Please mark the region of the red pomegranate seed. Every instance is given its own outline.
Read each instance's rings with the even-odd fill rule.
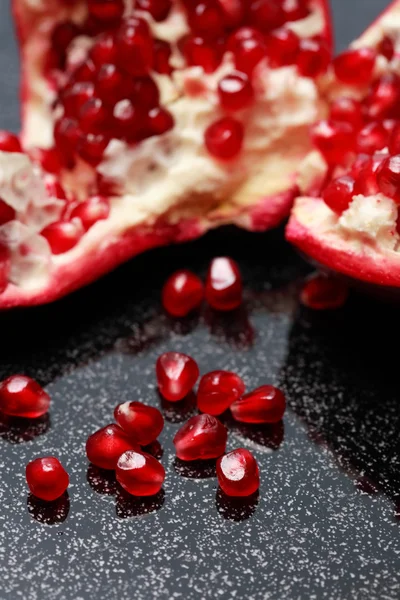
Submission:
[[[75,154],[77,144],[81,136],[81,132],[78,124],[76,120],[67,118],[62,118],[55,123],[54,132],[54,137],[55,143],[59,151],[59,154],[63,162],[68,166],[73,166],[73,158]]]
[[[221,62],[223,54],[220,47],[214,43],[207,41],[203,38],[198,36],[185,38],[182,43],[182,51],[188,66],[201,66],[206,73],[213,73],[219,66]]]
[[[74,219],[71,221],[58,221],[47,226],[41,233],[41,234],[49,243],[52,253],[56,255],[65,253],[72,249],[80,240],[84,233],[83,227],[79,219]]]
[[[309,0],[282,0],[282,7],[285,21],[295,21],[306,18],[310,14],[309,4]]]
[[[148,124],[150,132],[150,135],[161,135],[172,129],[174,126],[174,120],[172,115],[169,111],[164,108],[160,107],[155,107],[149,111],[148,116]]]
[[[228,40],[227,46],[227,50],[233,53],[236,67],[238,71],[248,74],[251,74],[255,68],[267,55],[267,48],[264,37],[258,30],[248,27],[242,27],[235,32]]]
[[[49,195],[55,198],[66,200],[67,198],[66,193],[64,189],[60,183],[55,177],[51,176],[46,176],[45,181],[46,189]]]
[[[387,154],[375,153],[371,159],[370,155],[367,160],[361,165],[361,160],[354,188],[354,194],[362,194],[366,196],[377,194],[379,191],[376,175],[378,169],[387,156]]]
[[[19,139],[16,135],[4,130],[0,130],[0,151],[4,152],[17,153],[23,152],[22,151],[21,145]]]
[[[225,452],[227,440],[227,430],[223,424],[214,416],[207,414],[201,414],[190,418],[177,432],[173,440],[175,447],[176,455],[179,459],[184,461],[203,460],[217,458]]]
[[[311,138],[315,146],[321,153],[328,164],[343,164],[349,153],[353,151],[355,142],[353,128],[348,123],[342,122],[337,122],[326,120],[321,120],[311,127]]]
[[[205,290],[205,296],[206,300],[211,307],[217,310],[224,311],[229,311],[237,308],[241,305],[242,301],[243,286],[241,274],[237,263],[233,259],[225,257],[219,257],[212,260],[208,271]]]
[[[88,231],[94,224],[100,220],[107,219],[110,213],[110,206],[108,198],[101,196],[93,196],[86,201],[79,203],[73,210],[71,214],[71,219],[79,218],[85,231]]]
[[[88,460],[93,464],[102,469],[113,470],[116,468],[119,457],[125,452],[131,450],[135,451],[139,449],[137,444],[133,441],[119,425],[113,424],[109,424],[91,435],[87,440],[86,445],[86,452]]]
[[[71,43],[81,32],[79,27],[74,23],[70,21],[66,21],[57,24],[52,33],[51,38],[51,48],[57,55],[60,59],[59,65],[62,66],[65,59],[65,54],[68,48]]]
[[[93,166],[97,166],[102,161],[104,153],[109,143],[109,138],[101,134],[88,133],[82,136],[79,140],[77,148],[77,152],[82,159]]]
[[[272,0],[250,0],[248,9],[248,13],[250,24],[264,32],[268,32],[279,27],[284,23],[285,19],[280,1]]]
[[[257,462],[251,452],[244,448],[240,448],[230,452],[217,460],[217,473],[218,483],[223,492],[228,496],[241,497],[245,497],[254,493],[258,490],[260,483],[259,471]]]
[[[314,310],[330,310],[342,307],[346,302],[348,295],[348,288],[342,282],[335,278],[317,274],[309,279],[304,286],[301,292],[300,299],[303,305]]]
[[[377,181],[380,192],[392,199],[398,204],[400,204],[400,154],[398,155],[390,156],[383,161],[377,171]]]
[[[160,99],[160,95],[159,90],[155,82],[149,77],[145,77],[141,78],[136,78],[134,82],[132,91],[133,97],[134,102],[142,106],[147,109],[150,108],[157,107],[159,103]]]
[[[136,17],[130,17],[129,21],[122,25],[118,32],[116,40],[117,44],[117,58],[120,68],[126,71],[131,75],[136,76],[142,76],[148,74],[153,65],[154,55],[154,44],[147,21]]]
[[[14,219],[15,219],[16,214],[15,209],[8,205],[5,201],[0,198],[0,226]]]
[[[77,83],[94,82],[96,78],[97,70],[96,72],[96,67],[92,61],[89,58],[87,61],[79,65],[73,72],[70,77],[70,81],[73,85],[73,83]]]
[[[151,496],[156,494],[160,491],[165,478],[165,471],[161,463],[151,455],[140,451],[126,451],[119,457],[116,469],[116,478],[120,485],[130,494],[134,496]]]
[[[243,124],[232,117],[224,117],[210,125],[205,132],[205,144],[208,151],[213,157],[222,160],[232,160],[241,152],[244,139],[244,133]]]
[[[8,248],[0,244],[0,294],[4,292],[7,289],[9,281],[10,263],[10,256]]]
[[[93,16],[97,20],[106,22],[119,20],[123,16],[124,10],[124,0],[87,0],[89,14]]]
[[[388,146],[389,152],[391,155],[400,154],[400,123],[394,126],[390,135]]]
[[[367,85],[371,81],[376,61],[376,52],[370,48],[361,48],[359,49],[350,49],[344,52],[335,58],[333,62],[333,66],[335,74],[339,81],[348,85],[359,86]]]
[[[111,34],[106,34],[98,39],[92,47],[89,52],[89,56],[94,65],[98,68],[105,64],[113,64],[117,57],[117,51],[115,39]]]
[[[7,415],[11,416],[27,418],[36,418],[41,416],[48,412],[50,404],[50,397],[40,385],[34,380],[29,377],[22,375],[12,375],[0,383],[0,411]]]
[[[400,118],[400,77],[393,73],[388,73],[383,75],[373,83],[369,93],[364,102],[366,116],[371,120],[382,120],[386,118]]]
[[[393,59],[395,50],[394,47],[394,43],[392,39],[388,36],[385,36],[381,41],[379,44],[377,49],[379,54],[383,55],[389,62]]]
[[[268,61],[270,66],[276,68],[293,64],[296,62],[298,51],[299,53],[300,40],[296,33],[285,27],[283,27],[272,32],[267,38],[267,49]]]
[[[190,271],[186,270],[182,270],[175,273],[169,277],[164,286],[162,292],[162,302],[165,309],[169,314],[175,317],[182,317],[186,316],[191,312],[199,307],[203,299],[204,293],[204,289],[203,284],[200,278]]]
[[[381,149],[387,146],[389,135],[384,126],[380,123],[376,122],[372,122],[364,126],[359,132],[357,138],[357,150],[359,153],[372,154],[376,151]]]
[[[331,57],[330,52],[324,41],[304,38],[300,40],[299,52],[298,52],[296,60],[297,67],[299,72],[302,76],[315,79],[326,72],[330,63]]]
[[[123,98],[125,90],[124,87],[124,78],[123,76],[115,64],[103,64],[99,70],[97,75],[96,86],[96,94],[107,104],[114,105],[116,101]]]
[[[71,88],[67,89],[62,96],[62,100],[64,108],[64,114],[68,117],[77,117],[82,106],[90,99],[94,97],[95,93],[95,88],[93,82],[78,82],[73,84]]]
[[[271,385],[264,385],[243,396],[232,404],[230,408],[234,419],[240,422],[257,424],[266,423],[274,423],[280,421],[284,414],[286,407],[286,402],[285,397],[281,390]]]
[[[225,26],[231,30],[237,28],[244,21],[245,17],[246,10],[247,0],[216,0],[223,14]]]
[[[132,401],[134,402],[126,402],[117,406],[114,412],[114,417],[120,427],[136,442],[141,446],[146,446],[157,439],[164,427],[164,420],[160,411],[154,407],[148,406],[140,402]]]
[[[69,485],[69,476],[58,459],[54,457],[38,458],[28,463],[26,467],[26,480],[31,493],[36,497],[42,500],[51,502],[57,499],[65,493]]]
[[[156,39],[154,43],[154,69],[157,73],[169,75],[172,73],[172,68],[169,61],[172,53],[170,44],[164,40]]]
[[[365,154],[358,154],[355,159],[352,165],[351,170],[351,174],[353,178],[357,178],[362,170],[366,164],[371,162],[371,158],[369,155]]]
[[[79,121],[80,129],[85,133],[96,133],[107,127],[108,119],[108,112],[102,102],[99,98],[92,98],[81,107],[79,114]]]
[[[41,164],[43,170],[49,173],[54,174],[58,174],[61,168],[61,163],[59,154],[57,149],[53,147],[54,148],[34,148],[33,154],[34,160]]]
[[[131,142],[137,141],[141,136],[144,124],[144,115],[142,110],[132,104],[131,100],[122,100],[116,104],[113,111],[114,123],[112,132],[113,136]]]
[[[156,364],[156,372],[158,387],[161,394],[164,398],[172,402],[180,401],[192,390],[199,376],[199,369],[197,364],[191,357],[181,353],[175,352],[166,352],[159,357]]]
[[[200,411],[206,413],[213,415],[219,415],[226,411],[232,403],[241,397],[245,391],[245,385],[243,381],[237,374],[227,371],[218,370],[209,373],[203,376],[200,381],[197,396],[197,404]]]
[[[347,122],[357,129],[363,125],[363,116],[361,103],[359,101],[349,97],[340,97],[332,103],[330,111],[330,118],[332,121],[343,122]]]
[[[235,72],[224,76],[219,83],[218,88],[218,93],[220,102],[223,109],[230,111],[240,110],[248,106],[254,100],[254,92],[253,87],[246,74]]]
[[[145,11],[149,12],[155,21],[161,22],[167,18],[172,7],[172,0],[136,0],[136,4],[135,8]]]
[[[211,39],[215,39],[224,33],[224,25],[223,13],[220,8],[219,5],[212,0],[197,0],[189,5],[188,10],[188,18],[189,26],[195,34]]]
[[[353,178],[348,176],[343,176],[330,182],[323,192],[322,196],[324,201],[331,210],[340,215],[348,208],[352,200],[354,193],[354,188],[355,182]]]

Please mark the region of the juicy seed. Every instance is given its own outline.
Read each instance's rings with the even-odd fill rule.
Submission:
[[[316,274],[307,281],[301,292],[300,299],[303,305],[314,310],[332,310],[342,307],[345,303],[348,297],[348,288],[340,281],[333,277],[329,277],[324,275]]]
[[[93,82],[77,82],[67,89],[62,96],[62,100],[64,108],[64,116],[76,118],[83,105],[90,99],[94,97],[95,93],[95,88]]]
[[[248,15],[250,24],[266,33],[283,25],[285,19],[281,4],[283,3],[273,0],[250,0],[248,10]]]
[[[3,225],[8,222],[15,219],[16,215],[16,213],[15,209],[8,205],[5,201],[0,198],[0,226]]]
[[[389,152],[391,155],[400,154],[400,123],[396,125],[395,125],[390,136],[389,142],[388,145]]]
[[[393,40],[388,36],[385,36],[381,41],[379,44],[377,49],[379,54],[383,55],[389,62],[393,59],[395,51],[394,44]]]
[[[223,109],[230,111],[240,110],[248,106],[254,100],[254,92],[253,87],[248,78],[244,73],[235,72],[225,76],[219,83],[218,88],[219,99]]]
[[[355,183],[354,179],[348,176],[344,176],[330,182],[323,192],[322,197],[324,201],[331,210],[340,215],[348,208],[352,200],[354,193],[354,187]]]
[[[93,16],[96,19],[103,22],[116,21],[123,17],[124,9],[124,0],[87,0],[89,14]]]
[[[114,417],[118,424],[129,436],[133,440],[141,446],[146,446],[157,439],[164,427],[164,420],[162,415],[158,409],[144,404],[140,402],[126,402],[115,407]]]
[[[84,233],[84,229],[79,219],[74,219],[70,221],[58,221],[47,226],[41,233],[41,234],[49,243],[52,253],[56,255],[65,253],[72,249],[81,239]]]
[[[175,352],[166,352],[159,357],[156,364],[156,374],[158,386],[161,395],[169,401],[174,402],[182,400],[193,388],[199,376],[199,369],[197,364],[191,357],[181,353]]]
[[[149,12],[155,21],[161,22],[167,18],[172,7],[172,0],[136,0],[136,8],[145,11]]]
[[[368,156],[368,159],[363,162],[360,159],[360,165],[356,177],[354,189],[354,195],[361,194],[367,196],[374,195],[379,192],[376,175],[378,169],[387,156],[387,154],[379,153],[375,153],[373,157],[366,155],[359,155],[362,156]],[[355,165],[353,165],[352,170],[355,171]]]
[[[269,65],[274,68],[295,64],[300,46],[300,39],[293,31],[285,27],[283,27],[272,32],[267,38],[267,52]]]
[[[169,111],[164,108],[160,107],[155,107],[150,110],[148,114],[148,124],[151,135],[161,135],[172,129],[174,126],[174,121],[173,117]]]
[[[94,196],[84,202],[79,203],[73,210],[71,214],[72,219],[79,218],[85,231],[88,231],[94,224],[100,220],[104,220],[108,218],[110,213],[110,204],[108,198],[101,196]]]
[[[367,117],[371,120],[382,120],[386,118],[400,118],[400,77],[393,73],[387,73],[375,81],[372,86],[368,95],[364,101],[365,112]]]
[[[343,122],[347,122],[357,129],[361,127],[363,123],[363,118],[362,107],[360,102],[350,97],[341,97],[333,101],[330,110],[330,118],[332,121]]]
[[[238,497],[245,497],[254,493],[258,490],[260,482],[259,470],[257,461],[249,450],[243,448],[239,448],[230,452],[222,457],[218,459],[216,467],[218,482],[223,492],[229,496]]]
[[[355,143],[354,136],[354,130],[348,123],[331,121],[327,120],[321,120],[311,127],[311,138],[315,146],[321,153],[324,157],[327,163],[331,165],[343,164],[349,154],[354,148]]]
[[[211,372],[203,376],[200,381],[197,396],[197,404],[200,411],[206,413],[216,416],[220,415],[228,409],[232,403],[241,397],[245,391],[245,385],[243,381],[237,374],[227,371],[220,370]]]
[[[117,51],[115,39],[112,35],[106,34],[99,38],[89,51],[89,57],[93,64],[98,68],[105,64],[113,64],[117,57]]]
[[[162,302],[165,309],[169,314],[175,317],[182,317],[186,316],[191,312],[199,307],[204,297],[204,287],[200,278],[190,271],[186,270],[182,270],[175,273],[169,277],[164,286],[162,292]]]
[[[309,4],[309,0],[282,0],[282,7],[285,21],[295,21],[306,18],[310,14]]]
[[[34,380],[29,377],[22,375],[12,375],[0,383],[0,411],[6,415],[25,418],[37,418],[48,412],[50,405],[50,397],[40,385]]]
[[[121,69],[127,71],[130,75],[137,76],[142,76],[147,75],[153,66],[154,56],[154,42],[152,38],[148,24],[142,18],[131,17],[128,22],[123,25],[118,32],[116,40],[117,46],[117,61]]]
[[[113,113],[114,124],[113,125],[113,136],[127,141],[128,142],[134,142],[141,138],[143,129],[144,117],[142,110],[134,106],[130,100],[122,100],[115,105]]]
[[[96,133],[105,128],[108,118],[108,113],[102,101],[98,98],[92,98],[81,107],[79,114],[79,121],[81,130],[85,133]]]
[[[357,151],[360,153],[371,154],[386,147],[388,143],[389,134],[381,123],[373,122],[363,127],[359,132],[357,138]]]
[[[185,461],[202,460],[217,458],[225,452],[227,440],[227,429],[218,419],[211,415],[207,414],[201,414],[190,418],[177,432],[173,440],[177,457],[181,460]]]
[[[241,152],[244,139],[244,129],[242,123],[231,117],[224,117],[210,125],[205,132],[205,144],[209,153],[216,158],[222,160],[231,160],[236,157]]]
[[[361,86],[369,84],[372,78],[376,60],[376,52],[370,48],[361,48],[359,49],[351,49],[344,52],[335,58],[333,62],[333,66],[336,77],[343,83],[354,86]]]
[[[242,397],[231,405],[231,411],[234,419],[240,422],[257,424],[266,423],[274,423],[280,421],[284,414],[286,407],[286,401],[283,392],[277,388],[270,385],[266,385],[258,388]]]
[[[58,459],[54,457],[38,458],[28,463],[26,467],[26,480],[31,493],[36,497],[42,500],[50,502],[55,500],[64,494],[69,485],[69,476]]]
[[[116,479],[125,490],[130,494],[134,496],[151,496],[156,494],[160,491],[165,478],[165,471],[161,463],[149,454],[138,451],[126,451],[120,457],[116,466]]]
[[[377,171],[377,181],[380,192],[392,199],[398,204],[400,204],[400,154],[392,156],[385,159]]]
[[[113,105],[118,100],[123,98],[125,93],[124,78],[123,76],[115,64],[106,64],[108,63],[102,65],[97,74],[96,89],[97,94],[106,104]]]
[[[218,4],[217,4],[212,0],[196,0],[195,2],[188,5],[188,19],[189,25],[193,32],[196,34],[209,39],[215,39],[224,33],[224,23],[223,14]]]
[[[86,443],[86,452],[88,460],[93,464],[102,469],[113,470],[116,468],[119,457],[125,452],[129,450],[139,450],[138,446],[125,432],[119,425],[114,424],[110,424],[90,435]]]
[[[237,263],[232,259],[225,257],[214,258],[211,262],[207,276],[205,291],[206,300],[211,307],[220,311],[229,311],[238,308],[242,302],[243,286],[241,274]]]
[[[51,38],[51,47],[56,57],[57,62],[55,66],[62,68],[65,66],[66,52],[71,43],[80,33],[80,28],[74,23],[70,21],[65,21],[57,24],[52,33]]]
[[[228,40],[227,49],[233,53],[236,67],[238,71],[251,75],[256,66],[267,56],[267,47],[263,36],[258,30],[248,27],[242,27],[235,32]]]
[[[62,161],[68,168],[72,168],[74,165],[74,159],[76,146],[82,134],[79,128],[78,122],[74,119],[66,118],[62,118],[55,123],[54,132],[54,137],[55,143]]]
[[[23,152],[19,138],[15,135],[9,132],[4,130],[0,130],[0,151],[4,152],[17,153]]]
[[[171,74],[173,70],[169,62],[171,57],[172,52],[171,47],[169,43],[163,40],[156,39],[154,43],[154,53],[155,51],[154,60],[154,69],[157,73],[169,75]]]
[[[222,58],[222,53],[220,48],[213,43],[208,41],[201,37],[197,36],[185,38],[182,43],[182,51],[188,66],[201,66],[206,73],[213,73],[220,65]]]
[[[102,161],[104,153],[109,143],[109,138],[104,135],[100,134],[89,133],[80,137],[77,147],[77,152],[82,159],[93,166],[97,166]]]
[[[319,40],[305,38],[300,40],[300,45],[296,60],[297,67],[299,74],[305,77],[315,79],[326,72],[330,63],[331,57],[330,51],[324,42]]]
[[[149,77],[144,77],[142,78],[138,78],[134,80],[132,93],[135,103],[139,104],[145,108],[150,108],[157,107],[159,103],[160,99],[160,94],[157,86],[153,80]]]

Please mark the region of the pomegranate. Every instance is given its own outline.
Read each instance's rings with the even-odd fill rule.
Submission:
[[[308,279],[303,288],[300,297],[302,304],[309,308],[316,310],[329,310],[339,308],[345,304],[348,296],[348,290],[346,286],[336,278],[318,274]]]
[[[179,459],[184,461],[203,460],[217,458],[222,455],[225,451],[227,440],[227,428],[215,417],[208,414],[201,414],[191,418],[179,429],[174,438],[173,442],[175,446],[176,455]]]
[[[54,457],[38,458],[28,463],[26,467],[26,478],[29,489],[34,496],[42,500],[50,502],[55,500],[62,496],[68,487],[69,483],[69,478],[68,474],[58,459]]]
[[[191,312],[199,307],[203,299],[204,293],[204,288],[201,279],[191,272],[187,270],[182,270],[175,273],[169,277],[164,286],[162,292],[162,298],[163,306],[169,314],[175,317],[182,317],[186,316]]]
[[[88,460],[97,467],[108,470],[114,470],[120,456],[125,452],[129,450],[139,450],[138,444],[134,441],[130,439],[129,435],[118,425],[114,424],[110,424],[95,432],[87,439],[86,446],[86,452]]]
[[[396,0],[351,48],[335,59],[333,68],[327,76],[326,97],[330,106],[330,119],[334,130],[345,124],[352,130],[353,143],[337,143],[342,150],[336,154],[325,147],[314,137],[315,151],[306,158],[300,170],[300,180],[304,183],[301,197],[297,198],[287,229],[287,238],[315,263],[322,265],[327,270],[345,275],[353,282],[367,282],[374,287],[396,288],[400,286],[400,234],[399,221],[400,187],[400,147],[399,142],[400,108],[400,79],[397,69],[400,48],[398,44],[400,1]],[[347,295],[346,287],[329,279],[316,279],[308,283],[302,293],[303,302],[314,308],[328,308],[342,305]],[[325,129],[318,123],[315,128]]]
[[[327,68],[332,44],[327,0],[231,2],[220,0],[184,2],[177,0],[73,0],[37,2],[13,0],[23,66],[22,129],[20,138],[3,132],[0,136],[0,164],[4,176],[0,192],[0,308],[50,302],[94,280],[132,256],[154,246],[193,239],[217,224],[232,223],[257,231],[274,227],[286,217],[297,189],[294,177],[300,159],[311,150],[308,127],[325,113],[318,86]],[[61,196],[48,183],[50,176],[62,191]],[[379,100],[371,99],[371,111]]]
[[[257,461],[249,450],[243,448],[239,448],[230,452],[217,460],[217,476],[219,485],[225,494],[229,496],[245,497],[254,493],[258,490],[260,482],[259,471]]]
[[[119,426],[136,442],[141,446],[145,446],[155,441],[161,432],[164,426],[164,420],[162,415],[158,409],[144,404],[140,402],[126,402],[117,406],[114,412],[114,416]]]
[[[156,494],[160,491],[165,478],[165,471],[161,463],[151,455],[143,452],[129,450],[123,453],[119,458],[116,467],[116,479],[125,490],[130,494],[136,496],[151,496]]]
[[[6,415],[10,416],[28,418],[38,418],[48,412],[50,404],[50,397],[40,385],[34,380],[29,377],[22,375],[13,375],[0,383],[0,411]]]
[[[270,385],[264,385],[246,394],[232,404],[230,408],[234,419],[240,422],[257,424],[266,423],[275,423],[281,421],[286,408],[286,400],[282,391],[275,387]]]
[[[197,404],[200,411],[213,415],[219,415],[226,411],[232,403],[241,397],[245,391],[245,385],[243,381],[237,374],[226,371],[219,370],[208,373],[201,378],[199,385],[197,396]]]
[[[229,311],[238,308],[242,302],[242,291],[243,289],[242,280],[239,268],[235,261],[226,257],[219,257],[212,260],[208,273],[205,291],[205,296],[206,300],[211,307],[217,310],[224,311]]]
[[[161,355],[158,359],[156,365],[156,374],[159,391],[164,398],[171,402],[176,402],[184,399],[193,388],[199,376],[199,369],[196,362],[190,357],[184,354],[176,352],[168,352]]]

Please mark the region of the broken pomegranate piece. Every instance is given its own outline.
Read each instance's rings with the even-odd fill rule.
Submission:
[[[287,214],[297,190],[295,176],[299,160],[310,151],[309,126],[325,114],[319,86],[329,62],[331,42],[330,21],[326,0],[220,1],[139,0],[135,2],[88,0],[33,3],[29,0],[13,0],[23,64],[23,101],[21,141],[7,134],[0,135],[0,169],[5,165],[0,190],[0,198],[10,209],[0,227],[0,243],[8,252],[5,286],[0,296],[0,308],[49,302],[83,286],[138,253],[155,246],[193,239],[218,224],[232,223],[255,231],[277,226]],[[50,173],[66,194],[61,198],[43,184]]]
[[[236,373],[219,370],[208,373],[201,378],[197,394],[197,404],[200,411],[213,415],[219,415],[226,411],[232,403],[241,397],[245,391],[245,385],[243,381]]]
[[[54,501],[64,494],[68,487],[69,483],[69,478],[68,474],[58,459],[54,457],[38,458],[28,463],[26,467],[26,481],[31,492],[35,497],[48,502]]]
[[[280,421],[284,414],[286,407],[286,400],[282,391],[275,387],[270,385],[264,385],[254,390],[243,396],[232,404],[230,408],[234,419],[240,422],[257,424],[266,423],[275,423]]]
[[[93,464],[100,468],[108,470],[114,470],[120,456],[125,452],[129,450],[139,450],[139,446],[135,441],[130,439],[129,435],[118,425],[114,424],[110,424],[95,432],[87,439],[86,446],[86,452],[88,460]]]
[[[199,369],[197,363],[190,357],[182,353],[174,352],[168,352],[161,355],[158,359],[156,365],[156,374],[159,391],[164,398],[171,402],[176,402],[181,400],[186,397],[193,388],[199,376]]]
[[[203,460],[217,458],[222,455],[225,451],[227,440],[227,428],[215,417],[208,414],[202,414],[190,418],[177,432],[173,440],[175,447],[176,455],[179,459],[184,461]]]
[[[130,494],[136,496],[151,496],[156,494],[160,491],[165,478],[165,470],[161,463],[151,455],[143,452],[129,450],[123,453],[119,458],[116,467],[116,479],[125,490]]]
[[[260,483],[259,470],[257,462],[252,453],[248,449],[240,448],[230,452],[217,460],[217,476],[219,485],[224,493],[230,496],[241,497],[245,497],[254,493],[258,490]]]
[[[45,391],[37,382],[29,377],[22,375],[13,375],[6,379],[0,383],[0,411],[7,415],[16,417],[29,418],[38,418],[48,412],[51,400],[49,395]]]
[[[129,437],[141,446],[145,446],[156,440],[164,427],[164,420],[162,415],[158,409],[144,404],[140,402],[126,402],[115,407],[114,415],[115,419],[120,427],[124,430]]]

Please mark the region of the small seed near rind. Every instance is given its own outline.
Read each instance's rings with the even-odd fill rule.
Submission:
[[[352,200],[354,193],[355,180],[349,176],[342,176],[342,177],[335,179],[327,185],[322,194],[322,198],[329,208],[338,214],[342,214],[349,206]]]
[[[246,497],[253,494],[258,490],[260,483],[260,478],[258,464],[252,453],[248,449],[240,448],[230,452],[218,459],[216,467],[219,486],[226,495],[237,497]]]
[[[54,457],[38,458],[28,463],[26,467],[26,480],[31,493],[36,497],[45,501],[50,502],[55,500],[64,494],[68,487],[69,483],[69,476],[58,459]]]

